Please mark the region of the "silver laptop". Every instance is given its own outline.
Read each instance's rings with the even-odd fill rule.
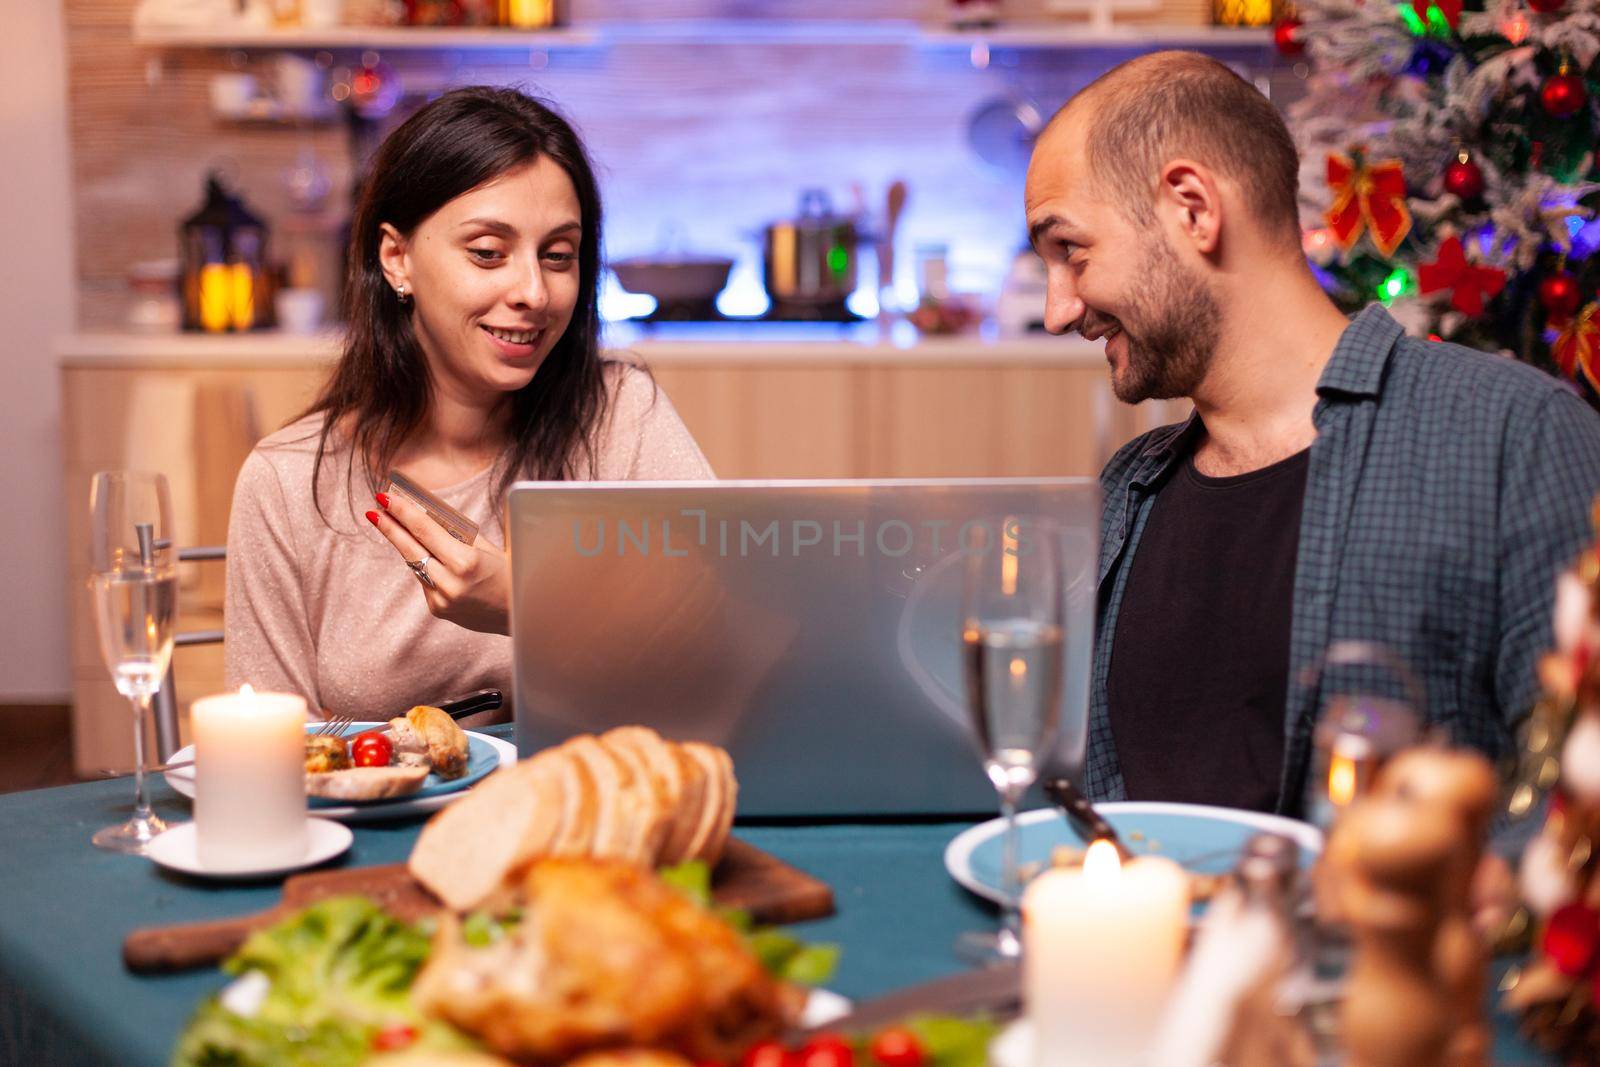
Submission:
[[[1010,516],[1042,516],[1060,526],[1064,554],[1067,614],[1063,724],[1052,762],[1067,772],[1081,767],[1091,654],[1100,501],[1097,482],[1064,479],[519,483],[510,490],[507,517],[511,564],[517,746],[524,756],[576,734],[641,722],[674,739],[711,741],[730,749],[740,782],[740,817],[950,814],[992,811],[995,803],[968,719],[959,634],[964,545],[973,543],[971,526],[997,525]]]

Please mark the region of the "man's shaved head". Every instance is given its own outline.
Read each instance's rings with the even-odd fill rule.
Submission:
[[[1161,170],[1170,160],[1184,158],[1203,164],[1241,187],[1263,234],[1299,246],[1297,151],[1279,111],[1254,87],[1217,60],[1192,52],[1166,51],[1141,56],[1117,66],[1086,87],[1056,115],[1040,142],[1059,141],[1069,127],[1080,134],[1096,190],[1140,226],[1154,225],[1154,204]]]

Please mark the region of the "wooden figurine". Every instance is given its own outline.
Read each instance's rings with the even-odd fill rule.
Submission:
[[[1296,1015],[1285,1010],[1282,1000],[1285,979],[1297,963],[1292,917],[1298,886],[1298,848],[1290,838],[1262,833],[1249,840],[1236,871],[1211,900],[1145,1062],[1168,1067],[1315,1067],[1316,1057],[1312,1037]]]
[[[1228,1067],[1315,1067],[1316,1052],[1312,1037],[1302,1020],[1285,1014],[1281,1003],[1284,982],[1297,963],[1292,920],[1300,851],[1289,838],[1262,833],[1249,842],[1237,876],[1248,908],[1270,920],[1274,935],[1271,946],[1237,1004],[1221,1062]]]
[[[1368,1067],[1391,1064],[1485,1067],[1493,1040],[1481,1004],[1490,949],[1474,923],[1472,887],[1479,872],[1498,795],[1498,780],[1491,765],[1476,753],[1421,745],[1399,753],[1383,766],[1368,796],[1350,808],[1335,827],[1315,875],[1318,922],[1348,930],[1356,945],[1345,1018],[1352,1063]]]
[[[1356,944],[1341,1018],[1348,1067],[1446,1067],[1452,1027],[1458,1012],[1453,992],[1439,979],[1436,949],[1447,912],[1445,884],[1459,857],[1462,822],[1448,805],[1422,801],[1389,791],[1362,799],[1345,811],[1329,840],[1326,859],[1335,870],[1341,910]]]
[[[1488,760],[1473,752],[1421,746],[1402,753],[1385,766],[1376,786],[1381,793],[1445,811],[1455,820],[1454,847],[1440,882],[1442,914],[1434,948],[1435,974],[1452,1001],[1451,1033],[1445,1063],[1452,1067],[1482,1067],[1488,1063],[1493,1040],[1482,1003],[1488,969],[1488,947],[1474,924],[1472,889],[1478,875],[1498,795],[1499,782]]]

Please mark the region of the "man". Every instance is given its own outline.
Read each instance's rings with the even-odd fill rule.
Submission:
[[[1196,408],[1186,423],[1149,432],[1122,448],[1105,468],[1098,617],[1085,788],[1094,799],[1167,799],[1297,813],[1303,805],[1319,691],[1308,674],[1335,640],[1380,641],[1411,669],[1425,693],[1425,720],[1493,756],[1505,752],[1536,694],[1535,659],[1550,643],[1554,576],[1591,537],[1587,508],[1600,486],[1600,419],[1560,381],[1522,364],[1450,345],[1410,340],[1381,306],[1347,320],[1322,292],[1303,258],[1296,213],[1298,156],[1280,115],[1261,94],[1214,59],[1166,51],[1119,65],[1071,100],[1038,141],[1026,182],[1027,225],[1049,272],[1046,319],[1050,331],[1105,339],[1115,395],[1126,402],[1185,396]]]

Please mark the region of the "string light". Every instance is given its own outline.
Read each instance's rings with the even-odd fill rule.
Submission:
[[[1308,254],[1319,252],[1326,248],[1331,240],[1330,232],[1324,228],[1306,231],[1303,235],[1303,250]]]
[[[1394,300],[1405,294],[1410,286],[1410,276],[1404,267],[1399,267],[1389,274],[1378,287],[1379,299],[1387,303]]]

